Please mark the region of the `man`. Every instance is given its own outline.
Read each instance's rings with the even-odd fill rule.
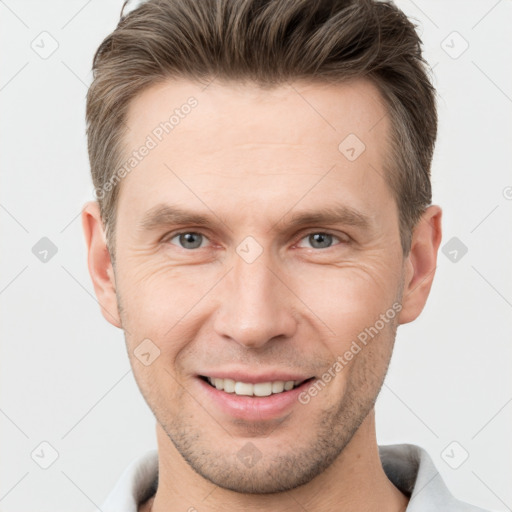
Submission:
[[[155,416],[158,450],[144,455],[127,469],[101,509],[105,511],[243,510],[374,511],[478,510],[451,497],[425,451],[412,445],[376,446],[374,405],[388,368],[398,325],[413,321],[421,313],[431,288],[441,236],[441,208],[431,204],[430,168],[437,129],[435,94],[427,76],[415,28],[393,4],[373,1],[249,0],[149,0],[122,18],[116,30],[103,41],[94,58],[94,78],[87,99],[89,157],[98,201],[87,204],[82,215],[91,275],[104,318],[124,331],[128,353],[138,386]]]

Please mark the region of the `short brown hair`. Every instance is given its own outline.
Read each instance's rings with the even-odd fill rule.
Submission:
[[[271,88],[293,80],[337,82],[360,78],[369,79],[377,86],[384,99],[391,122],[391,139],[386,167],[386,178],[396,200],[400,218],[400,233],[404,256],[410,251],[412,230],[431,200],[430,169],[437,131],[435,91],[428,77],[426,63],[421,54],[421,41],[412,22],[392,2],[373,0],[148,0],[123,17],[124,3],[118,27],[99,45],[93,60],[93,81],[88,91],[86,112],[88,148],[92,177],[100,207],[112,256],[118,186],[106,187],[123,158],[123,138],[126,132],[125,118],[130,101],[147,87],[170,78],[183,78],[206,84],[213,79],[248,81]]]

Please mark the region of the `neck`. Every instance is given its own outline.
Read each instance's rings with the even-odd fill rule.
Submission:
[[[267,510],[278,512],[296,511],[298,507],[313,512],[319,511],[323,512],[353,510],[363,510],[367,512],[400,512],[406,509],[408,500],[389,480],[383,470],[379,456],[375,433],[374,411],[372,411],[364,421],[350,442],[329,468],[308,483],[287,492],[270,494],[243,494],[220,488],[194,472],[177,451],[165,432],[157,425],[157,436],[159,456],[159,481],[156,495],[140,508],[140,512],[167,512],[188,510],[192,511],[196,509],[202,512],[235,511],[242,509],[248,512]]]

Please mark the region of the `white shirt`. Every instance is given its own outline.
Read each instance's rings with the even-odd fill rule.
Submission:
[[[405,494],[411,497],[406,512],[432,512],[436,511],[451,512],[486,512],[479,508],[460,501],[454,498],[447,488],[426,451],[417,446],[408,444],[379,446],[380,456],[385,473],[391,482]],[[100,509],[104,512],[137,512],[139,505],[151,497],[156,491],[158,480],[158,450],[152,450],[133,460],[123,473]]]

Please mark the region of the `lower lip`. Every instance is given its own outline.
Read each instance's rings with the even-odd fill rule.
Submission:
[[[299,404],[298,399],[299,394],[311,384],[310,379],[292,390],[270,395],[266,397],[243,396],[225,392],[217,389],[198,377],[197,379],[207,397],[226,414],[234,418],[250,421],[258,421],[275,419],[290,411],[288,410],[295,404]]]

